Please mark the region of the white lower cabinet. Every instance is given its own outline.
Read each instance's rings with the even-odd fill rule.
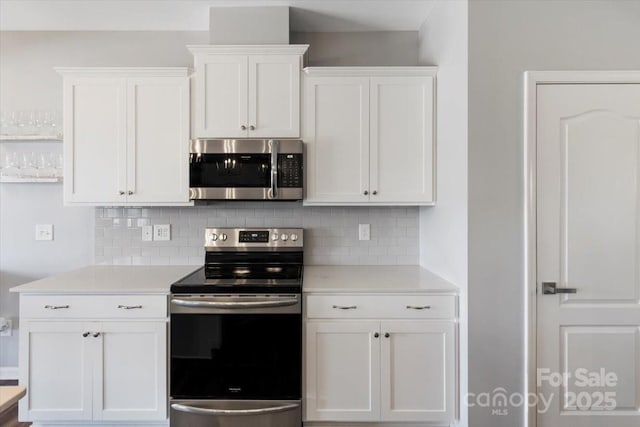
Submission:
[[[166,372],[167,336],[166,308],[162,319],[145,318],[144,308],[148,305],[157,305],[156,297],[166,300],[165,296],[140,297],[141,302],[137,304],[117,304],[115,297],[85,297],[71,296],[69,304],[47,304],[47,296],[21,296],[21,314],[20,337],[20,383],[27,387],[27,396],[20,401],[20,421],[32,421],[37,426],[69,421],[89,425],[104,422],[122,421],[143,423],[167,420],[167,376]],[[64,319],[64,310],[72,311],[76,304],[99,312],[106,304],[121,308],[123,319],[116,315],[109,319]],[[53,313],[50,319],[31,317],[30,309],[42,305]],[[131,317],[134,310],[140,310],[140,318]],[[51,300],[59,301],[65,297],[52,295]],[[132,301],[128,295],[123,300]]]
[[[344,305],[344,295],[336,296],[336,303],[331,303],[331,296],[319,296],[335,314],[331,319],[315,319],[308,314],[306,320],[305,373],[305,420],[331,422],[426,422],[440,425],[452,423],[455,419],[456,401],[456,318],[425,320],[425,313],[436,306],[430,305],[418,305],[427,308],[417,309],[409,302],[414,298],[406,297],[406,302],[398,305],[397,316],[392,314],[388,319],[357,320],[359,310],[366,309],[371,296],[353,297]],[[418,312],[421,316],[412,320],[399,310]],[[307,300],[307,307],[318,303],[310,296]],[[439,298],[448,298],[455,301],[455,296]],[[451,301],[441,302],[449,306]]]

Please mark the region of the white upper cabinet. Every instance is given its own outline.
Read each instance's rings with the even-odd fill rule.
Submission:
[[[313,67],[305,69],[303,103],[303,138],[307,145],[307,176],[305,205],[433,205],[435,201],[435,108],[435,81],[436,69],[432,67]]]
[[[194,82],[194,138],[296,138],[300,136],[300,74],[307,45],[238,46],[204,45],[188,47],[194,56],[195,69]]]
[[[66,205],[189,205],[188,186],[189,113],[189,78],[187,68],[74,68],[57,70],[64,76],[63,102],[64,106],[64,200]]]

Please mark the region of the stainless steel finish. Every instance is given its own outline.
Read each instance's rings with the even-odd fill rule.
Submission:
[[[142,305],[127,306],[128,305],[118,305],[118,308],[121,309],[129,310],[134,309],[141,309],[142,307]]]
[[[184,314],[232,314],[253,313],[257,314],[266,313],[301,313],[301,299],[299,294],[258,295],[245,295],[241,294],[235,295],[180,295],[171,296],[170,305],[170,312]]]
[[[196,139],[190,141],[190,154],[222,154],[226,153],[247,154],[272,153],[272,141],[279,141],[279,151],[283,153],[298,154],[303,153],[303,144],[302,140],[284,140],[246,139]]]
[[[250,125],[249,128],[249,130],[254,130],[257,128],[253,125]]]
[[[369,193],[366,189],[363,194],[366,195],[370,194]]]
[[[300,400],[287,401],[233,400],[170,400],[170,427],[301,427],[302,413]]]
[[[290,187],[284,188],[279,188],[277,197],[270,197],[272,190],[271,188],[266,188],[250,187],[246,188],[242,187],[229,187],[225,188],[217,187],[193,187],[189,189],[189,198],[192,200],[303,200],[303,188],[294,188]]]
[[[261,408],[241,409],[207,408],[178,403],[174,403],[170,406],[175,410],[188,413],[208,415],[259,415],[287,411],[301,407],[299,403],[293,403]]]
[[[342,306],[334,305],[331,307],[335,309],[348,310],[353,309],[357,309],[357,307],[356,305],[348,306]]]
[[[242,125],[240,126],[241,130],[247,130],[247,129],[246,125]]]
[[[95,338],[99,337],[100,335],[100,333],[98,332],[94,333],[91,335]]]
[[[431,309],[431,307],[430,305],[422,306],[417,306],[407,305],[406,307],[407,309],[422,310],[427,309]]]
[[[85,338],[87,337],[92,333],[88,332],[85,332],[81,335]]]
[[[124,195],[125,193],[125,191],[119,191],[120,196],[121,195]]]
[[[542,282],[542,288],[543,286],[542,292],[544,295],[567,294],[573,294],[577,293],[577,288],[557,288],[557,283],[553,282]]]
[[[55,310],[62,309],[67,309],[71,306],[67,305],[45,305],[44,308],[47,309]]]
[[[385,338],[389,338],[390,336],[390,332],[389,334],[388,332],[384,334]]]
[[[279,145],[279,141],[271,141],[271,189],[270,198],[275,199],[278,197],[277,179],[278,179],[278,163]]]
[[[267,228],[258,227],[254,228],[205,228],[205,241],[204,246],[206,251],[227,251],[232,250],[236,251],[249,250],[255,251],[266,250],[274,250],[283,251],[292,250],[301,251],[304,245],[304,229],[300,228]],[[240,231],[269,231],[269,238],[268,242],[253,243],[245,242],[239,242]],[[297,239],[293,240],[289,238],[286,241],[281,239],[282,235],[291,235],[293,234],[297,235]],[[227,235],[227,240],[219,238],[223,235]],[[273,235],[278,235],[280,239],[274,239]]]

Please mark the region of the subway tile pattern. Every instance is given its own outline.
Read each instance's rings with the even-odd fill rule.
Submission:
[[[192,207],[148,208],[96,208],[95,235],[95,264],[136,265],[202,265],[204,260],[204,227],[303,227],[305,231],[305,265],[409,265],[418,264],[419,251],[418,234],[418,207],[303,207],[298,203],[278,203],[234,202]],[[143,225],[171,224],[171,240],[146,242],[141,239]],[[358,241],[358,226],[361,222],[371,224],[371,241]]]

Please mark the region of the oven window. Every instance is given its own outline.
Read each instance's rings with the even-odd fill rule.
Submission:
[[[239,187],[256,188],[266,188],[270,186],[271,158],[269,154],[190,154],[190,188],[208,187],[227,188]]]
[[[171,314],[171,398],[278,399],[300,399],[301,392],[301,314]]]

